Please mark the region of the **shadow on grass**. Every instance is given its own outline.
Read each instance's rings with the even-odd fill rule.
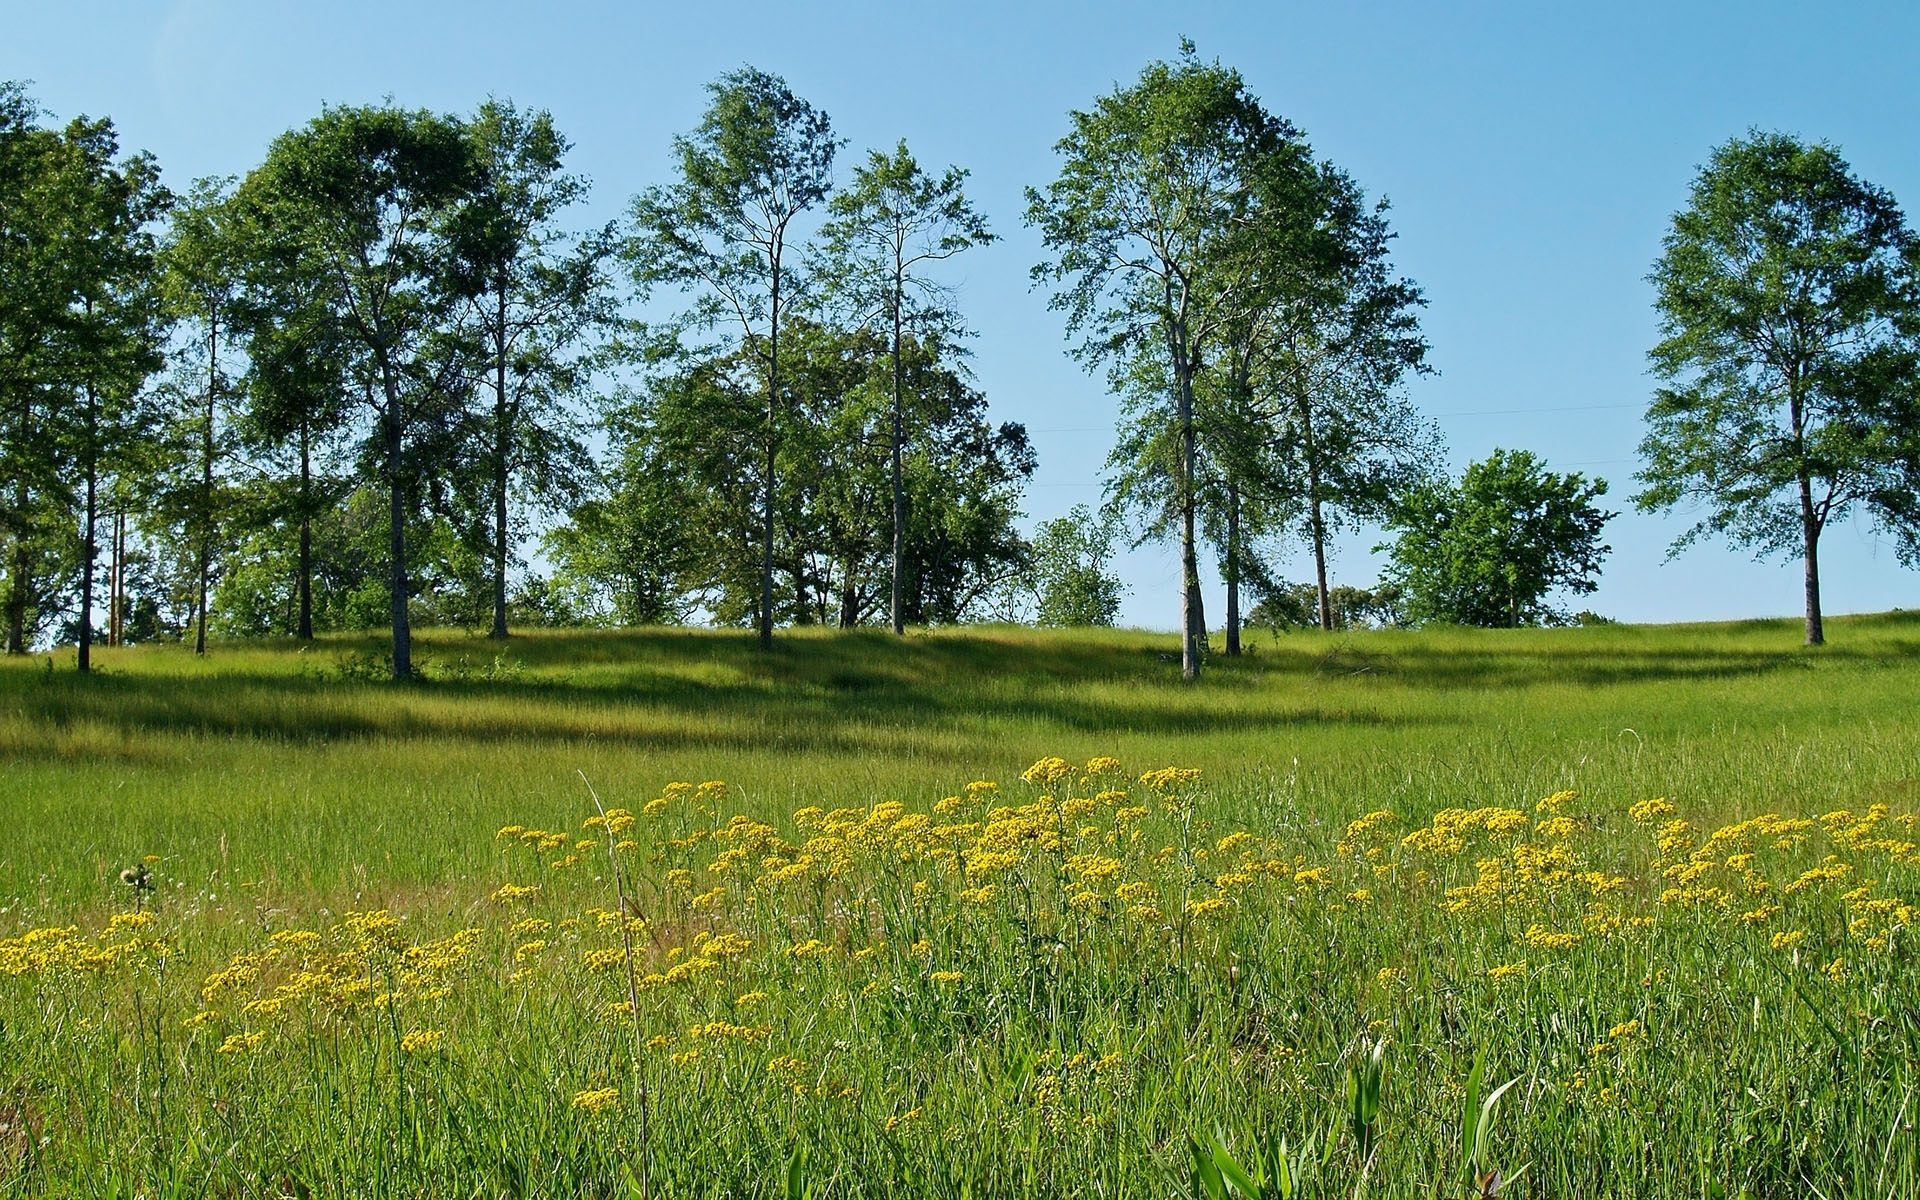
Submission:
[[[1556,630],[1254,634],[1243,658],[1213,657],[1199,685],[1183,684],[1172,636],[1123,631],[1056,633],[987,628],[894,638],[881,631],[797,631],[763,653],[748,633],[664,629],[540,632],[497,643],[439,630],[420,637],[415,655],[426,664],[427,682],[399,686],[359,678],[385,643],[360,637],[330,638],[305,651],[293,643],[237,643],[201,662],[171,647],[129,651],[89,678],[14,661],[0,675],[0,758],[153,756],[170,738],[215,736],[295,743],[371,737],[624,742],[649,746],[760,749],[772,744],[829,752],[867,750],[896,730],[981,736],[1008,725],[1050,726],[1079,733],[1186,734],[1332,724],[1377,728],[1454,721],[1445,705],[1395,705],[1392,698],[1420,691],[1521,691],[1545,685],[1603,688],[1909,664],[1920,658],[1920,613],[1842,620],[1838,644],[1811,652],[1793,643],[1794,622]]]

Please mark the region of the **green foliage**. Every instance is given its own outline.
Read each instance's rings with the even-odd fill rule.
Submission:
[[[477,163],[461,123],[452,117],[391,107],[335,107],[274,141],[264,162],[244,180],[236,197],[250,226],[273,244],[287,274],[313,290],[305,309],[330,328],[324,342],[350,352],[367,430],[365,452],[388,496],[388,585],[394,678],[406,678],[411,671],[407,529],[408,515],[428,501],[438,474],[454,459],[465,396],[461,378],[464,356],[457,316],[463,292],[472,286],[448,237],[449,223],[474,185]]]
[[[1068,333],[1080,339],[1074,353],[1090,370],[1105,366],[1114,390],[1128,398],[1131,429],[1123,435],[1110,460],[1115,504],[1146,514],[1149,532],[1177,535],[1182,559],[1183,674],[1197,679],[1205,627],[1200,604],[1196,528],[1205,438],[1196,404],[1195,378],[1245,305],[1244,247],[1268,231],[1247,217],[1255,209],[1255,180],[1305,156],[1292,127],[1266,113],[1232,69],[1201,63],[1187,42],[1178,63],[1150,63],[1137,82],[1101,97],[1090,111],[1071,113],[1072,131],[1055,146],[1062,161],[1060,175],[1044,192],[1029,189],[1028,223],[1038,228],[1052,259],[1033,268],[1034,281],[1054,288],[1049,306],[1066,313]]]
[[[832,186],[832,164],[839,146],[827,115],[793,93],[779,76],[745,67],[709,84],[711,102],[695,132],[675,139],[679,180],[647,190],[633,202],[634,232],[623,252],[643,290],[666,284],[694,293],[694,303],[683,320],[694,327],[731,329],[737,366],[750,367],[762,395],[761,426],[751,443],[760,460],[758,549],[761,557],[756,619],[762,644],[769,648],[775,619],[773,589],[776,547],[778,462],[790,416],[785,410],[780,367],[781,336],[800,281],[793,256],[791,223],[824,201]]]
[[[1104,513],[1098,517],[1085,505],[1075,505],[1065,516],[1041,523],[1034,540],[1032,567],[1037,623],[1044,627],[1111,626],[1118,614],[1124,585],[1108,570],[1118,532],[1112,519]]]
[[[829,299],[853,310],[860,322],[886,327],[892,370],[892,399],[888,433],[891,462],[891,530],[889,617],[896,635],[905,631],[908,515],[905,462],[908,451],[906,337],[933,348],[954,341],[966,332],[947,303],[949,291],[924,275],[925,267],[994,240],[983,219],[970,205],[961,189],[967,172],[952,166],[937,180],[923,171],[902,140],[891,156],[874,150],[828,207],[834,216],[822,231],[821,272],[828,280]]]
[[[764,493],[763,418],[749,353],[683,356],[611,412],[608,426],[612,447],[607,488],[549,540],[560,568],[556,581],[600,619],[682,619],[699,610],[723,624],[747,624],[760,611],[759,499]],[[795,316],[787,335],[776,481],[776,614],[782,623],[854,626],[888,620],[891,608],[890,450],[894,400],[890,342],[867,330],[846,331]],[[985,399],[940,352],[944,346],[909,340],[902,347],[900,410],[908,448],[901,479],[906,498],[900,616],[917,625],[970,619],[988,592],[1018,571],[1026,552],[1015,528],[1020,487],[1035,467],[1023,427],[988,423]]]
[[[1605,480],[1587,480],[1582,473],[1555,474],[1530,452],[1497,450],[1486,459],[1468,465],[1459,483],[1433,482],[1411,491],[1389,519],[1388,528],[1400,534],[1392,545],[1391,581],[1405,591],[1405,617],[1414,622],[1435,621],[1494,627],[1508,627],[1561,621],[1564,614],[1547,601],[1557,590],[1586,595],[1598,588],[1594,578],[1610,548],[1599,541],[1605,523],[1614,516],[1591,503],[1607,491]]]
[[[309,523],[309,627],[313,633],[380,630],[391,620],[388,513],[380,490],[362,485],[349,490]],[[298,543],[289,543],[279,521],[264,521],[247,530],[230,550],[212,599],[213,628],[222,635],[235,638],[298,634],[302,599]],[[453,524],[430,514],[416,514],[405,530],[409,547],[408,604],[410,619],[426,625],[472,628],[487,624],[490,608],[487,563]],[[191,610],[191,591],[187,591],[186,607]],[[262,497],[263,506],[276,498]]]
[[[1694,506],[1704,513],[1674,544],[1675,553],[1711,533],[1765,555],[1780,553],[1801,558],[1806,567],[1807,640],[1822,641],[1816,545],[1826,527],[1864,505],[1911,551],[1920,530],[1913,498],[1920,475],[1920,392],[1920,250],[1891,194],[1855,178],[1834,147],[1756,131],[1718,147],[1694,182],[1688,208],[1676,215],[1653,274],[1663,337],[1649,356],[1664,384],[1648,408],[1638,506],[1654,512]]]
[[[1372,588],[1338,585],[1329,589],[1329,628],[1335,630],[1396,627],[1404,622],[1404,591],[1399,584],[1387,580]],[[1321,624],[1318,588],[1315,583],[1275,581],[1260,589],[1258,602],[1246,618],[1247,624],[1279,633]]]

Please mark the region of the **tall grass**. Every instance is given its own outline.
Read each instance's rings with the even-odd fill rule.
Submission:
[[[1199,1187],[1192,1145],[1252,1163],[1287,1137],[1303,1195],[1471,1195],[1488,1165],[1530,1166],[1506,1195],[1896,1195],[1915,1187],[1916,985],[1905,926],[1914,902],[1920,620],[1898,614],[1838,622],[1826,651],[1796,648],[1790,625],[1280,637],[1182,687],[1171,637],[974,630],[909,638],[792,634],[768,657],[729,633],[541,634],[498,646],[445,633],[425,639],[429,682],[401,689],[364,680],[374,645],[222,646],[204,663],[170,650],[125,651],[84,680],[27,661],[0,672],[0,1126],[0,1187],[29,1195],[622,1195],[644,1177],[657,1195],[1174,1195]],[[1384,1040],[1378,1111],[1362,1132],[1346,1088]],[[1511,1078],[1498,1118],[1472,1154],[1475,1100]],[[629,1013],[622,938],[635,945],[639,1004]],[[119,876],[151,855],[152,895]],[[643,1086],[653,1098],[644,1144],[632,1118]],[[616,899],[608,838],[634,890]],[[613,806],[602,823],[577,771]]]

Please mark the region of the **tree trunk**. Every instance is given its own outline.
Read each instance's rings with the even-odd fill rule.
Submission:
[[[303,641],[313,641],[312,606],[311,503],[311,440],[307,424],[303,419],[300,429],[301,478],[300,483],[300,522],[298,552],[297,602],[298,606],[296,636]]]
[[[1315,562],[1317,599],[1320,626],[1324,632],[1334,628],[1331,610],[1325,543],[1325,528],[1316,445],[1314,438],[1310,406],[1302,398],[1300,412],[1308,477],[1309,509],[1309,528]]]
[[[1807,469],[1804,436],[1804,414],[1798,372],[1790,372],[1788,380],[1789,415],[1797,467],[1797,481],[1803,539],[1805,614],[1805,643],[1811,647],[1825,643],[1820,603],[1817,546],[1820,533],[1820,523],[1813,501],[1810,473]]]
[[[31,565],[24,526],[15,536],[12,567],[10,572],[7,617],[6,650],[9,655],[23,655],[26,651],[24,635],[28,588]],[[23,480],[16,488],[16,497],[22,513],[26,510],[26,488]]]
[[[1238,486],[1230,485],[1228,489],[1228,519],[1224,571],[1227,593],[1225,623],[1226,654],[1231,658],[1241,655],[1240,628],[1240,572],[1239,549],[1240,501]]]
[[[773,612],[772,608],[775,518],[776,417],[778,398],[778,344],[780,309],[780,266],[775,257],[771,288],[770,347],[767,405],[766,455],[762,523],[762,553],[761,590],[758,637],[761,650],[770,650],[772,646]]]
[[[28,540],[31,523],[28,510],[30,498],[26,472],[23,468],[14,484],[14,510],[17,523],[12,533],[12,555],[6,611],[6,652],[11,655],[25,654],[25,614],[32,566]],[[16,423],[20,446],[32,446],[32,389],[23,388]]]
[[[217,315],[210,317],[208,333],[209,370],[202,438],[202,478],[198,518],[201,524],[198,552],[196,580],[196,609],[197,623],[195,654],[203,657],[206,652],[208,595],[211,551],[213,486],[213,436],[218,385],[218,329]]]
[[[493,479],[495,532],[493,583],[493,622],[490,637],[503,640],[509,636],[507,621],[507,563],[509,544],[508,499],[507,495],[512,431],[512,414],[508,403],[506,326],[507,316],[507,285],[503,279],[499,284],[496,335],[496,391],[494,473]]]
[[[408,604],[409,583],[405,536],[406,509],[402,459],[403,439],[398,388],[389,368],[383,364],[386,405],[384,416],[385,447],[390,495],[390,570],[392,645],[392,676],[396,681],[410,679],[410,630]]]
[[[892,503],[892,567],[890,613],[893,632],[897,636],[904,634],[903,599],[905,545],[905,502],[903,480],[903,444],[904,440],[901,294],[901,270],[896,266],[892,304],[893,331],[892,348],[893,387],[891,466]]]
[[[858,590],[854,580],[850,561],[846,566],[841,586],[840,608],[838,625],[843,629],[851,629],[857,627],[859,616]]]
[[[1194,482],[1197,466],[1197,459],[1191,367],[1184,354],[1176,353],[1176,371],[1179,390],[1179,417],[1181,433],[1181,557],[1183,584],[1183,604],[1182,673],[1186,681],[1198,680],[1201,670],[1201,639],[1204,633],[1195,534],[1196,499]]]
[[[110,531],[108,584],[109,592],[107,643],[108,647],[117,647],[120,643],[120,590],[123,525],[123,513],[116,511],[111,516]]]
[[[1821,607],[1818,562],[1819,523],[1812,503],[1810,479],[1803,469],[1799,481],[1803,534],[1805,618],[1805,640],[1807,645],[1816,646],[1825,643]]]
[[[91,665],[93,594],[96,557],[98,446],[99,441],[97,399],[93,385],[89,382],[86,388],[87,414],[86,476],[85,483],[85,519],[82,550],[82,577],[78,642],[78,670],[84,673],[90,671]]]

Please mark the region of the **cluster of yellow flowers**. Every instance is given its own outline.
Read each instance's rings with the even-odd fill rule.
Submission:
[[[1523,988],[1606,940],[1630,938],[1665,921],[1707,922],[1841,982],[1864,977],[1916,914],[1908,882],[1887,886],[1888,874],[1920,864],[1911,817],[1880,804],[1803,819],[1769,812],[1703,832],[1663,797],[1608,811],[1561,790],[1530,807],[1446,807],[1421,825],[1382,807],[1344,824],[1331,853],[1308,854],[1287,830],[1221,829],[1201,800],[1199,771],[1170,767],[1128,777],[1117,760],[1046,757],[1022,772],[1026,790],[1012,798],[984,779],[917,810],[896,800],[842,808],[805,807],[778,821],[729,811],[726,783],[672,783],[646,803],[595,813],[574,833],[512,825],[498,830],[505,876],[489,894],[500,916],[438,938],[416,939],[389,909],[349,912],[324,929],[280,929],[204,974],[188,1028],[223,1055],[245,1056],[282,1032],[375,1014],[404,1055],[451,1054],[443,1004],[464,986],[525,987],[551,979],[609,1023],[647,1019],[661,1066],[705,1072],[717,1061],[752,1067],[795,1095],[845,1100],[854,1090],[810,1067],[782,1037],[777,996],[855,1004],[882,992],[955,1005],[993,985],[995,939],[1011,926],[1131,955],[1157,949],[1220,954],[1279,911],[1292,920],[1430,920],[1456,931],[1465,969],[1494,987]],[[93,936],[72,927],[36,929],[0,942],[0,981],[103,977],[177,957],[178,936],[160,936],[153,912],[121,913]],[[1085,1119],[1093,1109],[1066,1103],[1120,1060],[1107,1051],[1062,1054],[1036,1068],[1029,1102]],[[1597,1079],[1644,1032],[1638,1018],[1581,1043],[1583,1077]],[[1401,997],[1433,976],[1428,966],[1365,965],[1380,992]],[[580,906],[584,893],[613,904],[612,884],[572,869],[593,853],[605,867],[609,851],[631,889],[614,908]],[[593,1115],[619,1106],[619,1089],[595,1085],[573,1093],[572,1108]],[[918,1108],[887,1119],[910,1124]]]
[[[12,939],[0,939],[0,976],[36,976],[60,973],[99,974],[159,963],[178,952],[175,938],[148,935],[145,931],[156,919],[150,911],[114,914],[106,928],[92,938],[82,937],[77,926],[34,929]]]

